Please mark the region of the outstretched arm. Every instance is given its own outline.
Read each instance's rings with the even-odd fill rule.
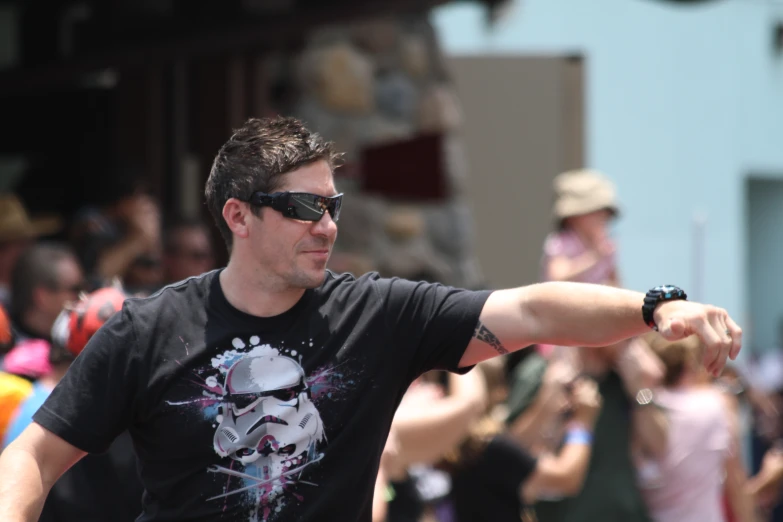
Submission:
[[[569,346],[606,346],[648,332],[649,328],[642,318],[641,308],[645,297],[642,293],[600,285],[560,282],[547,282],[519,288],[493,292],[484,306],[474,334],[460,362],[460,367],[469,366],[498,355],[508,353],[533,344],[551,344]],[[742,331],[723,309],[686,301],[668,301],[658,305],[654,318],[661,334],[670,341],[696,334],[706,345],[704,364],[713,373],[720,373],[728,357],[736,358],[741,346]]]

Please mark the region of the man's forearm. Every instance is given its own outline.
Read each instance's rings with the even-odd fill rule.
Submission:
[[[560,345],[605,346],[650,331],[642,317],[641,309],[644,299],[644,294],[637,292],[599,285],[563,282],[551,282],[532,285],[519,290],[522,294],[523,317],[530,317],[532,342]]]
[[[548,282],[520,288],[493,292],[485,303],[475,328],[473,337],[459,363],[463,367],[534,344],[547,344],[589,347],[608,346],[650,331],[642,316],[645,294],[608,286],[565,282]],[[736,359],[742,345],[742,331],[725,310],[714,306],[692,303],[679,299],[668,299],[657,303],[651,319],[659,326],[662,335],[670,341],[696,334],[704,344],[703,365],[715,376],[721,372],[728,358]]]
[[[0,519],[4,522],[36,522],[39,518],[47,495],[51,487],[43,478],[38,464],[34,456],[24,449],[20,449],[11,445],[0,455],[0,469],[3,473],[3,478],[0,482]]]
[[[643,294],[607,286],[565,282],[546,282],[518,288],[493,292],[485,304],[474,332],[473,339],[460,362],[461,367],[471,365],[498,355],[502,355],[535,344],[547,344],[569,346],[606,346],[649,331],[642,317]]]

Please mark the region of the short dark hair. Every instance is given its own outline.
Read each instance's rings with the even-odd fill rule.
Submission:
[[[22,315],[30,309],[33,303],[33,296],[35,288],[44,287],[55,289],[59,283],[59,263],[66,259],[72,259],[77,263],[74,251],[65,244],[57,242],[41,242],[30,247],[19,257],[12,272],[11,291],[11,315],[15,321],[21,320]]]
[[[231,197],[247,201],[254,191],[273,192],[279,186],[282,175],[308,164],[321,160],[327,161],[333,170],[340,156],[335,151],[332,143],[327,141],[320,135],[307,129],[301,121],[291,117],[253,118],[246,121],[219,150],[213,163],[205,188],[207,205],[230,251],[233,237],[222,215],[224,205]]]

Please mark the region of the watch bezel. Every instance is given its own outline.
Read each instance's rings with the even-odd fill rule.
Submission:
[[[644,302],[642,306],[642,317],[646,325],[655,331],[659,330],[654,319],[654,313],[657,306],[663,302],[677,300],[687,300],[687,294],[680,288],[674,285],[660,285],[648,291],[644,298]]]

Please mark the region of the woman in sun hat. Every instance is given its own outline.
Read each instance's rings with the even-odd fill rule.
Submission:
[[[608,233],[609,222],[619,213],[614,184],[602,174],[594,170],[582,169],[565,172],[557,176],[554,181],[555,201],[553,212],[556,220],[557,229],[548,236],[544,245],[543,280],[568,281],[618,285],[615,257],[615,246]]]

